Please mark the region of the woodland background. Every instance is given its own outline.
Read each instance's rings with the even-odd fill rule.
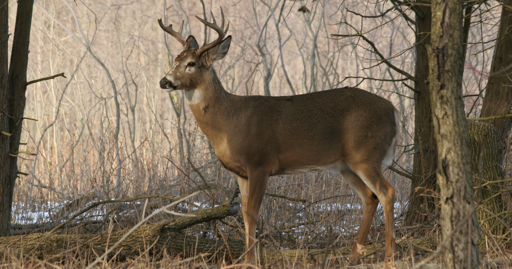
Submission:
[[[229,33],[233,38],[229,54],[214,66],[226,90],[241,95],[293,95],[346,86],[361,88],[391,100],[400,113],[402,128],[393,170],[385,170],[385,176],[396,189],[396,206],[397,234],[413,238],[431,238],[431,247],[416,243],[400,253],[403,260],[412,264],[433,251],[440,238],[438,219],[438,190],[435,184],[435,144],[427,126],[431,125],[429,102],[425,101],[427,63],[419,61],[430,31],[421,28],[430,14],[427,2],[373,1],[303,1],[263,0],[101,1],[35,0],[33,8],[27,75],[28,82],[65,72],[65,76],[27,85],[18,164],[21,173],[17,179],[13,198],[11,235],[48,231],[78,211],[94,202],[144,196],[148,198],[122,203],[100,204],[66,224],[64,232],[85,234],[106,231],[110,233],[131,227],[154,210],[169,203],[164,197],[178,197],[196,190],[203,191],[174,209],[179,212],[192,213],[219,205],[230,198],[236,188],[236,177],[222,167],[207,139],[198,128],[181,92],[166,93],[158,85],[182,47],[158,27],[157,18],[177,26],[184,20],[184,35],[193,34],[200,42],[205,38],[215,38],[193,15],[210,18],[210,10],[220,19],[220,5],[230,25]],[[271,177],[261,211],[259,231],[261,246],[284,251],[291,249],[323,249],[325,253],[350,245],[361,218],[361,202],[338,173],[324,172]],[[466,43],[462,89],[466,118],[510,114],[510,104],[503,112],[486,115],[482,112],[495,52],[503,5],[511,11],[510,1],[465,1]],[[480,187],[490,180],[493,186],[491,198],[499,198],[479,224],[483,230],[480,248],[485,265],[500,259],[510,266],[512,199],[510,195],[510,181],[511,167],[509,152],[508,126],[497,130],[490,165],[499,166],[496,178],[484,179],[484,157],[476,158],[473,184]],[[234,239],[243,237],[241,214],[210,221],[189,228],[183,232],[193,238]],[[286,264],[319,264],[344,265],[342,257],[294,260],[282,253]],[[382,245],[384,217],[379,208],[368,242]],[[9,33],[14,33],[17,1],[4,1],[9,7]],[[197,257],[189,263],[199,266],[204,263],[196,249],[195,253],[181,253],[180,257]],[[86,262],[62,253],[47,257],[56,260],[66,256],[68,264]],[[364,262],[371,263],[381,261],[380,255],[369,255]],[[154,216],[152,222],[175,217],[164,213]],[[232,255],[210,261],[218,263],[233,262]],[[504,91],[512,85],[509,75],[500,75],[509,81],[500,84]],[[179,267],[180,258],[170,255],[169,263]],[[32,258],[25,256],[18,260],[21,265]],[[491,149],[479,150],[482,157]],[[498,101],[487,105],[499,108]],[[149,256],[137,260],[153,261]],[[504,96],[496,98],[509,103]]]

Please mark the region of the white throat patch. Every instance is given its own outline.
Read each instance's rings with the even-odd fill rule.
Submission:
[[[185,90],[185,96],[187,100],[188,100],[190,104],[195,104],[201,101],[203,96],[203,91],[199,89],[195,89],[197,90]]]

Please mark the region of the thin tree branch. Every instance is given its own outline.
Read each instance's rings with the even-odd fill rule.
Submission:
[[[475,121],[485,121],[499,119],[508,118],[512,117],[512,114],[507,114],[503,115],[493,116],[488,117],[476,118],[466,118],[466,120]]]
[[[294,198],[281,195],[269,193],[265,193],[266,196],[272,196],[270,197],[280,198],[291,201],[296,202],[300,202],[304,203],[308,202],[304,199]]]
[[[413,20],[402,11],[400,7],[402,6],[406,6],[406,4],[402,3],[398,4],[397,1],[390,1],[393,3],[393,7],[392,7],[381,13],[377,15],[364,15],[348,9],[346,9],[347,11],[348,12],[361,17],[362,18],[381,18],[385,16],[388,13],[393,10],[395,10],[399,11],[406,21],[407,21],[414,24],[416,22]]]
[[[27,82],[26,86],[27,85],[28,87],[28,85],[40,82],[53,79],[60,76],[66,78],[64,71],[63,73],[61,73],[54,75],[38,79]]]
[[[390,166],[390,167],[386,168],[400,175],[410,179],[413,180],[421,179],[423,177],[419,176],[416,176],[412,174],[400,171],[395,168]]]
[[[380,57],[382,62],[384,63],[392,69],[402,75],[413,81],[417,80],[415,77],[404,71],[395,66],[386,59],[380,52],[376,47],[375,44],[363,35],[359,33],[356,34],[352,35],[350,35],[330,34],[332,35],[330,36],[343,38],[344,37],[360,37],[370,45],[373,49],[376,54]]]
[[[362,79],[362,80],[359,84],[363,81],[366,80],[372,80],[376,81],[391,82],[404,81],[408,80],[408,78],[396,79],[383,79],[367,77],[353,76],[349,76],[347,77],[346,77],[339,83],[334,86],[336,86],[343,83],[345,80],[350,79]]]

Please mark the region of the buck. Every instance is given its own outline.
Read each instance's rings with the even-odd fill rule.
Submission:
[[[214,62],[223,59],[230,48],[231,36],[225,37],[229,27],[224,28],[224,15],[221,8],[222,26],[217,25],[212,13],[212,23],[195,16],[198,20],[218,33],[218,38],[209,44],[205,41],[201,48],[191,34],[185,41],[182,36],[183,22],[178,33],[172,29],[172,24],[165,26],[159,18],[160,27],[183,45],[183,51],[177,56],[171,69],[160,82],[160,87],[168,91],[183,90],[190,108],[200,128],[214,147],[216,155],[225,168],[236,174],[241,194],[241,205],[245,229],[246,262],[255,262],[256,223],[269,176],[327,170],[340,172],[363,202],[363,217],[351,251],[350,262],[358,260],[360,249],[365,243],[378,203],[382,204],[385,217],[385,256],[387,260],[393,260],[394,244],[394,219],[393,214],[395,191],[383,176],[382,169],[389,166],[393,159],[399,128],[398,114],[391,102],[379,96],[357,88],[343,88],[292,96],[277,97],[233,95],[225,90],[212,66]]]

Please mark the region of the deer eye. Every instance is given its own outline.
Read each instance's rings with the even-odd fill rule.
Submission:
[[[189,62],[187,65],[187,67],[192,67],[196,66],[196,63],[194,62]]]

